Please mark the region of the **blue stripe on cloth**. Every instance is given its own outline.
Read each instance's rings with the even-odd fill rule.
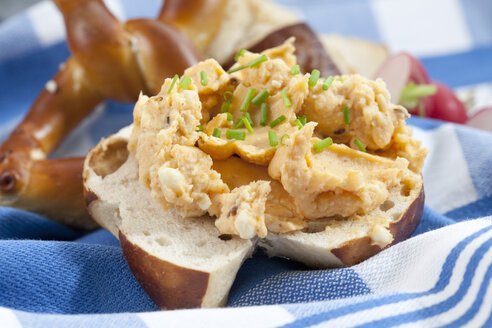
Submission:
[[[428,70],[429,75],[435,80],[440,80],[453,87],[458,87],[492,81],[492,47],[477,48],[468,52],[438,57],[422,58],[422,62]]]
[[[58,240],[71,240],[81,236],[82,232],[76,231],[73,230],[37,214],[15,209],[3,207],[0,207],[0,239],[25,239]]]
[[[492,215],[492,194],[491,196],[485,197],[461,207],[453,210],[446,213],[445,216],[458,221],[462,221],[462,220],[478,218]]]
[[[348,0],[344,1],[332,0],[312,0],[308,7],[305,0],[277,0],[276,2],[294,9],[297,13],[301,13],[303,18],[308,17],[309,24],[319,33],[338,33],[347,36],[355,36],[380,42],[381,38],[369,0]]]
[[[432,130],[437,128],[441,126],[444,122],[439,120],[431,119],[427,118],[423,118],[416,116],[412,116],[407,120],[407,124],[413,126],[417,127],[423,130]]]
[[[36,328],[56,327],[65,328],[88,328],[86,327],[95,328],[101,327],[108,328],[119,328],[123,327],[128,328],[144,328],[148,326],[136,315],[129,313],[123,313],[116,315],[72,315],[74,316],[44,314],[40,315],[21,311],[14,311],[15,315],[23,327]]]
[[[120,245],[119,240],[108,231],[103,229],[99,229],[91,233],[89,233],[75,240],[75,242],[83,243],[88,244],[93,244],[110,246],[119,247]]]
[[[30,21],[26,13],[21,13],[5,21],[0,24],[0,63],[30,53],[36,52],[41,49],[41,46]]]
[[[144,1],[126,0],[119,0],[122,5],[125,12],[125,16],[127,20],[139,18],[156,18],[159,13],[161,8],[162,0],[148,0]]]
[[[58,70],[59,65],[70,55],[65,42],[58,44],[38,51],[25,56],[17,57],[8,61],[0,62],[0,113],[1,121],[5,122],[20,115],[26,113],[39,93],[43,90],[46,82],[53,77]]]
[[[296,262],[280,258],[269,258],[260,255],[246,261],[239,271],[229,296],[228,306],[243,306],[296,303],[336,299],[367,294],[371,292],[369,288],[353,269],[345,268],[334,270],[311,270]]]
[[[366,301],[341,307],[331,310],[315,314],[307,317],[301,318],[289,324],[284,325],[283,327],[304,327],[319,324],[324,321],[340,317],[357,312],[374,308],[380,306],[398,302],[439,292],[443,290],[449,283],[457,260],[459,256],[470,243],[492,229],[492,225],[483,228],[460,241],[450,252],[442,266],[440,275],[434,287],[427,291],[415,293],[404,293],[376,298]]]
[[[462,126],[456,126],[455,130],[459,139],[462,150],[466,160],[470,175],[480,198],[486,196],[492,195],[492,170],[491,166],[492,154],[492,133],[474,129],[467,128]]]
[[[463,10],[464,15],[466,19],[466,23],[474,42],[475,46],[486,45],[492,45],[492,18],[491,20],[492,12],[492,1],[488,0],[461,0],[461,7]]]
[[[153,311],[158,309],[143,291],[130,272],[124,258],[120,247],[113,247],[87,244],[82,247],[77,243],[15,240],[17,241],[0,241],[0,300],[0,306],[31,312],[76,314],[87,313],[107,313]]]
[[[461,316],[455,320],[445,325],[441,326],[442,327],[452,328],[453,327],[462,327],[472,319],[478,313],[483,302],[489,286],[492,280],[492,265],[490,265],[487,270],[474,301],[467,311]]]
[[[448,225],[452,224],[456,222],[437,212],[433,210],[428,206],[424,206],[424,210],[420,222],[412,236],[415,236],[420,234],[426,232],[441,228]]]
[[[376,328],[381,327],[392,327],[419,320],[425,319],[447,312],[455,306],[461,301],[468,291],[477,268],[484,255],[492,246],[492,238],[490,238],[474,251],[473,255],[467,264],[465,273],[457,291],[452,295],[446,299],[440,302],[427,307],[422,308],[418,310],[384,318],[380,320],[376,320],[368,323],[355,326],[356,327]],[[424,295],[414,296],[417,297],[431,294],[436,292],[426,292]]]

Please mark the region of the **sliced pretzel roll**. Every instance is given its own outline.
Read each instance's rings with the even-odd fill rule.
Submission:
[[[84,185],[89,211],[96,221],[119,238],[125,258],[132,272],[142,287],[161,309],[168,309],[225,306],[231,285],[242,262],[252,253],[254,241],[223,235],[215,228],[214,219],[209,217],[191,218],[181,218],[172,210],[164,211],[151,196],[149,191],[138,182],[138,164],[133,154],[127,151],[128,128],[99,143],[87,156],[84,168]]]
[[[94,224],[87,212],[82,200],[81,169],[83,159],[57,160],[42,162],[49,154],[105,97],[121,101],[135,101],[142,90],[152,94],[158,92],[164,78],[183,72],[185,68],[196,63],[200,56],[191,43],[177,30],[163,22],[140,19],[123,24],[112,15],[101,0],[54,0],[65,19],[68,43],[73,55],[61,68],[57,75],[47,83],[45,89],[36,100],[26,117],[0,149],[0,205],[9,206],[35,211],[61,222],[79,228],[93,228]]]
[[[422,215],[425,196],[422,182],[417,188],[409,190],[403,185],[399,188],[392,190],[389,199],[380,206],[377,210],[362,216],[358,216],[355,221],[340,217],[334,217],[313,221],[304,230],[283,234],[269,233],[267,237],[259,240],[259,246],[263,248],[269,256],[284,256],[298,261],[315,268],[325,268],[355,265],[379,252],[383,249],[409,238],[418,226]]]

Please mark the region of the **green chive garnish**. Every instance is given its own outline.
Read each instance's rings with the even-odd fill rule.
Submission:
[[[249,67],[251,68],[255,67],[268,60],[268,57],[264,54],[260,56],[248,63]]]
[[[244,116],[248,121],[252,126],[253,124],[253,122],[251,117],[249,113],[247,111],[244,115]]]
[[[269,130],[268,133],[269,140],[270,146],[274,147],[278,145],[278,141],[276,132],[272,130]]]
[[[349,110],[347,106],[344,106],[344,120],[346,125],[349,125],[350,123],[350,121]]]
[[[170,86],[168,92],[168,94],[170,94],[176,82],[179,77],[177,74],[173,77],[173,78]]]
[[[320,71],[316,69],[315,68],[312,72],[308,82],[308,85],[311,87],[317,86],[316,85],[320,76]]]
[[[296,119],[294,122],[294,124],[298,126],[299,127],[299,131],[303,126],[303,125],[299,119]]]
[[[228,102],[232,102],[232,101],[234,97],[233,93],[230,91],[226,91],[223,95],[223,97],[224,101]]]
[[[284,103],[285,107],[291,107],[291,102],[288,95],[287,96],[287,92],[284,90],[283,90],[280,92]]]
[[[268,91],[266,90],[262,90],[262,91],[257,94],[259,95],[255,95],[257,96],[253,98],[251,102],[256,106],[260,106],[270,95]]]
[[[201,71],[200,73],[200,77],[202,86],[207,86],[208,82],[206,73],[205,71]]]
[[[356,144],[360,151],[367,152],[365,147],[360,140],[356,139],[354,141],[355,145]]]
[[[238,66],[234,68],[229,69],[229,70],[226,72],[230,74],[235,72],[239,71],[248,67],[248,64],[246,64],[244,65]]]
[[[191,82],[191,78],[187,76],[183,76],[179,84],[180,84],[180,86],[184,89],[186,89],[189,85]]]
[[[341,77],[340,77],[336,80],[343,83],[344,81],[345,80]]]
[[[314,144],[313,147],[313,151],[315,152],[319,152],[328,147],[332,145],[333,143],[332,139],[329,137],[327,137],[327,138]]]
[[[254,133],[254,130],[253,130],[251,125],[247,118],[243,116],[242,121],[244,125],[248,131],[250,133]]]
[[[236,62],[237,60],[238,62],[239,57],[243,56],[245,54],[250,52],[248,51],[244,48],[241,48],[235,56],[234,58]]]
[[[239,118],[234,122],[233,127],[234,129],[243,127],[244,125],[243,120],[242,122],[242,118],[243,117]]]
[[[296,75],[300,73],[300,66],[298,65],[296,65],[292,67],[291,72],[292,75]]]
[[[252,100],[255,95],[256,91],[254,88],[250,88],[252,89],[249,89],[247,94],[243,101],[243,102],[240,108],[240,111],[244,112],[248,111],[250,104]]]
[[[273,128],[285,120],[287,118],[283,115],[282,115],[270,123],[270,127]]]
[[[298,117],[299,121],[301,122],[303,126],[307,123],[307,119],[305,115],[303,116]]]
[[[231,103],[226,101],[227,102],[223,102],[221,107],[221,111],[219,112],[224,113],[225,113],[229,111],[229,108]]]
[[[280,142],[281,143],[279,144],[284,145],[283,140],[286,138],[290,138],[290,136],[286,134],[285,134],[281,137]]]
[[[213,133],[212,135],[217,138],[220,138],[221,134],[221,130],[217,128],[214,128]]]
[[[245,140],[245,131],[241,130],[234,130],[230,129],[226,131],[226,138],[229,139],[241,140]]]
[[[260,125],[262,126],[266,126],[268,123],[268,114],[269,108],[267,103],[262,103],[261,106],[261,110]]]
[[[200,132],[204,130],[204,127],[201,125],[197,125],[197,132]]]
[[[330,76],[324,80],[323,84],[322,89],[326,91],[327,90],[328,90],[332,83],[334,79],[334,77],[332,76]]]
[[[225,113],[227,114],[227,120],[232,121],[234,119],[233,115],[229,112]]]

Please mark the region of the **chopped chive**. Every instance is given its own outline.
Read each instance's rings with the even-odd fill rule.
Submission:
[[[243,127],[244,125],[243,120],[242,122],[242,118],[243,117],[239,118],[234,122],[233,127],[234,129]]]
[[[360,140],[356,139],[354,141],[355,145],[356,144],[360,151],[367,152],[365,147]]]
[[[346,125],[349,125],[350,123],[349,108],[346,106],[344,106],[344,120]]]
[[[263,90],[257,94],[256,97],[253,98],[251,102],[256,106],[260,106],[270,95],[268,91],[267,90]]]
[[[268,57],[264,54],[260,56],[248,63],[249,67],[251,68],[255,67],[268,60]]]
[[[278,140],[276,132],[272,130],[269,130],[268,133],[269,140],[270,146],[274,147],[278,145]]]
[[[328,137],[323,140],[318,142],[313,145],[313,151],[315,152],[319,152],[328,147],[332,145],[333,143],[332,139],[329,137]]]
[[[273,128],[285,120],[287,118],[283,115],[282,115],[270,123],[270,127]]]
[[[268,110],[269,112],[268,104],[266,103],[262,103],[261,106],[261,110],[260,125],[262,126],[266,126],[268,123]]]
[[[226,101],[227,102],[224,102],[222,103],[220,112],[223,113],[225,113],[229,111],[229,108],[231,103]]]
[[[224,101],[228,102],[232,102],[232,101],[234,97],[233,93],[230,91],[226,91],[223,95],[223,97]]]
[[[288,95],[287,96],[287,92],[284,90],[283,90],[280,92],[284,103],[285,107],[291,107],[291,105],[292,105]]]
[[[283,140],[286,138],[290,138],[290,136],[286,134],[282,135],[282,136],[280,140],[280,144],[283,145],[284,145]]]
[[[244,125],[248,131],[250,133],[254,133],[254,130],[253,130],[251,125],[247,118],[243,116],[242,121]]]
[[[248,111],[250,104],[252,100],[255,95],[256,91],[254,88],[250,88],[252,89],[249,89],[247,94],[243,101],[243,102],[240,108],[240,111],[244,112]]]
[[[212,135],[217,138],[220,138],[221,134],[221,130],[217,128],[214,128],[213,133]]]
[[[239,66],[230,69],[226,72],[230,74],[244,69],[248,67],[248,64],[243,65]]]
[[[183,76],[179,84],[183,89],[186,89],[189,85],[191,82],[191,78],[187,76]]]
[[[322,89],[326,91],[327,90],[328,90],[332,83],[334,79],[334,77],[332,76],[330,76],[324,80],[323,84]]]
[[[208,82],[207,77],[207,75],[205,71],[201,71],[200,73],[200,77],[202,86],[207,86]]]
[[[234,58],[236,62],[237,60],[238,62],[239,57],[243,56],[245,54],[250,52],[248,51],[244,48],[241,48],[235,56]]]
[[[300,66],[298,65],[296,65],[292,67],[291,72],[292,75],[296,75],[300,73]]]
[[[303,116],[298,117],[298,119],[299,119],[303,126],[307,123],[307,119],[305,115]]]
[[[234,119],[233,115],[229,112],[225,113],[227,114],[227,120],[232,121]]]
[[[226,131],[226,138],[229,139],[241,140],[245,140],[245,131],[241,130],[234,130],[230,129]]]
[[[342,82],[343,84],[344,80],[342,77],[340,77],[336,79],[338,80],[336,81]]]
[[[317,86],[316,85],[320,76],[320,71],[316,69],[315,68],[312,72],[308,82],[308,85],[311,87]]]
[[[179,77],[177,74],[173,77],[173,78],[170,86],[168,92],[168,94],[170,94],[176,82]]]
[[[294,122],[294,124],[298,126],[300,131],[301,128],[302,130],[303,125],[299,119],[296,119]]]
[[[253,125],[253,121],[249,113],[247,111],[244,115],[244,116],[248,121],[251,125]]]
[[[197,132],[200,132],[204,130],[204,127],[201,125],[197,125]]]

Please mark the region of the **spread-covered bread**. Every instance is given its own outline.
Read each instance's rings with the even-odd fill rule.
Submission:
[[[354,220],[375,210],[387,201],[393,190],[414,190],[423,183],[420,173],[426,152],[411,136],[411,129],[405,126],[406,109],[391,103],[389,94],[382,80],[370,81],[358,75],[319,77],[319,70],[303,75],[298,71],[292,39],[282,45],[259,54],[242,51],[237,55],[237,63],[227,72],[212,58],[187,69],[181,78],[166,79],[159,93],[152,97],[141,95],[134,109],[134,126],[128,147],[138,161],[139,179],[163,209],[175,209],[182,217],[213,216],[218,230],[223,234],[238,235],[242,238],[266,237],[268,232],[285,233],[304,229],[313,221],[333,216]],[[387,245],[393,238],[385,222],[381,227],[382,244]]]

